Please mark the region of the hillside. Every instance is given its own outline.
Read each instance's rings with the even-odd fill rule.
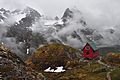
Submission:
[[[111,78],[111,80],[118,80],[120,79],[119,76],[120,71],[119,58],[120,55],[115,53],[110,53],[103,57],[102,60],[83,60],[81,56],[81,52],[78,50],[73,48],[66,45],[56,44],[48,44],[44,46],[37,49],[26,61],[22,61],[17,55],[7,48],[5,48],[2,44],[0,47],[0,65],[1,79],[10,79],[14,80],[19,79],[24,80],[22,79],[33,80],[45,80],[43,79],[50,80],[97,80],[108,80],[108,78]],[[55,70],[57,66],[63,66],[65,70],[64,72],[58,72],[60,73],[52,72],[45,72],[44,70],[50,67]]]
[[[8,49],[1,45],[0,46],[0,71],[1,75],[0,73],[0,79],[5,80],[25,80],[23,79],[32,80],[44,80],[44,76],[40,73],[36,72],[31,68],[26,66],[22,60],[18,57],[17,56],[15,53],[13,53]]]
[[[112,79],[113,80],[117,79],[118,80],[120,79],[119,76],[120,71],[116,71],[120,69],[120,66],[118,66],[119,60],[119,55],[113,53],[113,55],[111,54],[106,55],[108,56],[100,56],[103,58],[100,60],[84,60],[81,55],[82,53],[75,49],[71,47],[65,45],[57,44],[50,44],[39,48],[27,59],[25,63],[30,66],[34,69],[38,71],[43,73],[47,80],[97,80],[109,80],[108,78]],[[58,66],[63,66],[63,67],[65,70],[65,72],[61,72],[57,73],[53,72],[45,72],[44,70],[48,68],[49,66],[51,69],[52,70],[56,70]],[[118,62],[116,61],[117,59],[118,61]]]
[[[46,68],[50,67],[54,69],[56,69],[56,67],[62,66],[67,69],[67,68],[71,66],[69,65],[70,66],[66,65],[71,62],[76,62],[76,65],[79,60],[81,56],[80,51],[77,51],[79,50],[73,48],[66,45],[58,44],[55,43],[53,44],[46,45],[42,47],[37,49],[27,60],[26,62],[27,64],[32,66],[34,68],[38,70],[38,71],[42,69],[43,70],[48,69]]]

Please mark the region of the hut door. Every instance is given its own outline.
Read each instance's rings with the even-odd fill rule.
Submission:
[[[91,54],[88,52],[90,51],[86,52],[87,55]]]

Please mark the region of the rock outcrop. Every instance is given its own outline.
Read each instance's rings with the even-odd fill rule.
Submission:
[[[71,62],[73,63],[71,64],[75,63],[74,65],[78,63],[77,62],[81,56],[80,52],[77,50],[71,47],[65,45],[59,44],[49,44],[51,45],[46,45],[42,47],[37,49],[36,52],[34,52],[32,56],[30,56],[26,62],[27,64],[32,66],[34,68],[38,70],[42,70],[40,69],[44,70],[48,68],[49,67],[53,68],[54,70],[56,67],[63,66],[64,68],[69,66],[66,65],[69,64]]]

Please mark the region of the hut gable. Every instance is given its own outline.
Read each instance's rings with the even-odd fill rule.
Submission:
[[[99,52],[98,52],[97,48],[96,48],[90,44],[88,43],[83,47],[82,52],[83,50],[83,57],[86,58],[93,59],[98,57],[99,56]]]

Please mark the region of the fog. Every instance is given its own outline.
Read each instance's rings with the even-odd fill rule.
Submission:
[[[0,0],[0,7],[2,7],[13,10],[17,8],[24,8],[25,6],[29,6],[35,9],[41,13],[42,14],[53,17],[57,16],[61,17],[63,13],[66,8],[76,6],[84,15],[87,19],[86,19],[88,24],[94,27],[95,27],[99,28],[97,26],[101,27],[114,25],[118,25],[120,20],[120,8],[119,10],[120,6],[120,1],[118,0],[50,0],[52,1],[48,0],[19,0],[21,1],[15,0]]]

